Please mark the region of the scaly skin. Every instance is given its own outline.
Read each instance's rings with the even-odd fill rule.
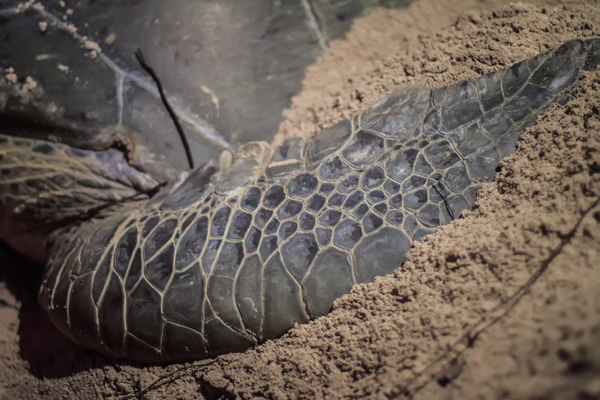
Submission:
[[[127,203],[102,216],[55,232],[51,238],[48,261],[39,299],[55,324],[78,343],[113,356],[153,362],[198,359],[247,348],[266,339],[277,337],[297,324],[328,313],[334,300],[349,291],[355,283],[368,282],[401,266],[412,243],[471,208],[481,183],[493,179],[499,160],[513,152],[519,136],[550,104],[566,102],[582,70],[595,70],[600,60],[600,39],[569,42],[559,48],[520,63],[506,70],[431,91],[421,87],[408,88],[384,98],[356,117],[336,124],[306,143],[301,139],[288,140],[273,152],[264,141],[244,145],[233,157],[226,152],[216,161],[192,172],[184,181],[148,200]],[[7,201],[0,191],[0,204]]]

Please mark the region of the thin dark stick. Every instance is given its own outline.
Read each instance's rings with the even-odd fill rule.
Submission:
[[[121,400],[127,400],[135,398],[142,398],[142,396],[154,389],[160,388],[164,385],[169,384],[174,382],[183,375],[183,373],[197,369],[197,370],[201,370],[205,367],[209,366],[217,361],[216,359],[212,359],[208,360],[202,360],[190,365],[191,364],[186,365],[166,374],[157,379],[151,384],[144,389],[136,392],[133,394],[124,396],[119,398]]]
[[[434,182],[432,185],[434,189],[443,200],[445,205],[445,207],[452,220],[456,219],[455,218],[453,213],[450,207],[446,198],[436,186]],[[438,182],[439,184],[439,179]]]
[[[194,164],[189,144],[186,137],[182,127],[178,118],[167,99],[164,93],[162,85],[158,77],[153,69],[146,63],[141,50],[138,49],[135,53],[136,58],[142,67],[149,73],[156,84],[162,101],[175,125],[181,139],[183,146],[185,150],[189,165],[190,169],[194,169]]]

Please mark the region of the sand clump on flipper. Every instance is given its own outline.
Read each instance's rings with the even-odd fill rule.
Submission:
[[[400,396],[406,387],[416,390],[416,398],[514,398],[595,396],[599,359],[593,344],[599,342],[598,225],[597,208],[580,217],[600,195],[597,168],[599,162],[598,74],[589,74],[575,100],[565,108],[556,107],[520,140],[518,152],[503,163],[496,182],[484,186],[474,212],[443,228],[412,249],[410,261],[393,275],[356,288],[339,302],[331,315],[294,329],[290,334],[245,353],[221,357],[207,367],[179,365],[151,367],[105,361],[94,368],[81,367],[61,378],[39,379],[33,376],[15,352],[5,355],[0,376],[20,383],[15,387],[5,386],[0,395],[8,398],[115,397],[134,394],[134,398],[174,398],[221,397],[322,398]],[[288,135],[310,135],[386,94],[419,82],[435,87],[496,70],[568,40],[599,35],[599,5],[580,2],[556,7],[518,5],[462,15],[453,26],[434,36],[423,36],[380,64],[378,68],[331,93],[324,93],[320,103],[294,105],[315,114],[304,123],[290,111],[289,120],[300,128]],[[462,352],[455,363],[435,362],[450,347],[460,350],[461,336],[513,296],[564,242],[562,249],[519,302],[495,323],[484,327],[468,349]],[[82,353],[81,360],[68,358],[71,364],[88,366],[89,353]],[[12,309],[9,329],[17,330],[20,323]],[[3,351],[18,352],[18,344],[10,342]],[[17,334],[0,336],[17,341]],[[57,364],[56,369],[71,368]]]

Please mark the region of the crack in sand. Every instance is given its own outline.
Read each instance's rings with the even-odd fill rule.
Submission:
[[[140,398],[151,391],[176,382],[176,380],[189,371],[200,370],[216,362],[217,358],[201,361],[196,362],[191,365],[187,365],[161,376],[145,388],[137,391],[132,394],[119,397],[120,400],[128,400],[136,398]]]
[[[557,256],[561,254],[565,246],[569,244],[579,229],[583,221],[600,203],[600,198],[597,198],[582,214],[572,229],[565,235],[558,235],[562,238],[560,243],[541,264],[541,265],[530,277],[510,298],[496,306],[470,328],[443,354],[437,358],[427,366],[420,372],[406,385],[402,394],[408,398],[412,398],[416,393],[430,382],[439,378],[442,372],[450,366],[458,363],[459,359],[467,349],[472,348],[475,342],[482,333],[505,317],[525,296],[529,292],[531,288],[544,273]]]

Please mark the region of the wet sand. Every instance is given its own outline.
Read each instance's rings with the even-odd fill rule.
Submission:
[[[600,73],[588,73],[569,104],[554,107],[521,136],[516,153],[500,163],[495,181],[483,186],[473,210],[414,246],[406,263],[394,273],[358,287],[335,303],[332,313],[242,354],[230,354],[205,362],[163,366],[146,366],[111,360],[74,346],[53,329],[35,302],[35,285],[34,268],[23,267],[0,282],[0,398],[26,398],[214,398],[430,398],[535,399],[600,398],[600,158]],[[461,0],[450,6],[427,0],[417,2],[405,10],[379,10],[356,22],[345,41],[337,41],[307,72],[303,91],[295,99],[274,141],[297,135],[311,136],[337,121],[359,111],[386,94],[419,83],[433,88],[503,68],[571,39],[600,36],[600,5],[599,1],[549,2],[537,1],[506,6],[499,3]]]

